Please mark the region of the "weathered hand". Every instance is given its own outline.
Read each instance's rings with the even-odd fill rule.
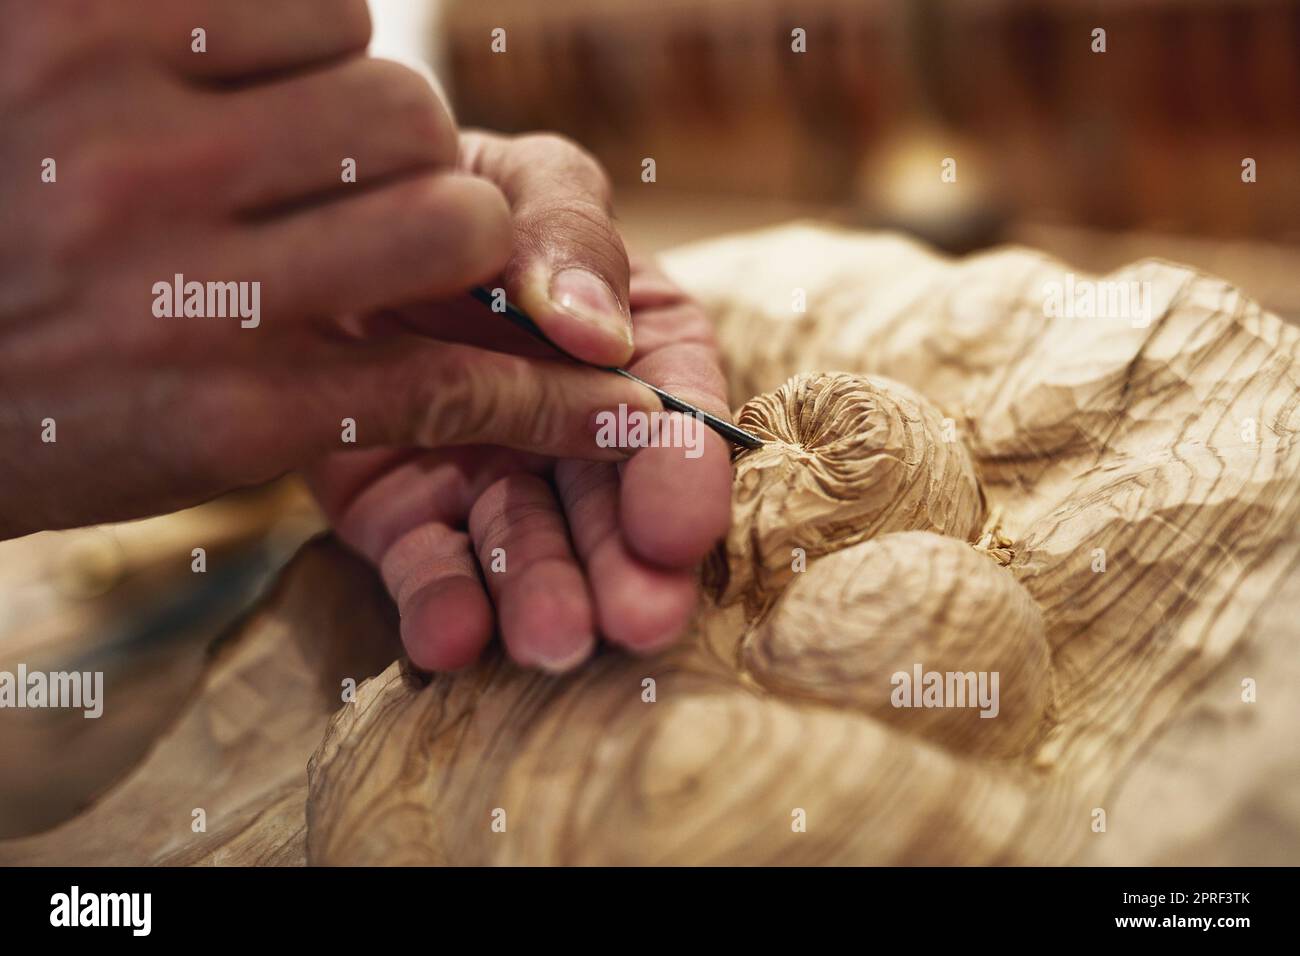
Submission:
[[[426,451],[395,449],[334,455],[311,472],[316,491],[341,536],[379,567],[401,613],[401,632],[410,658],[429,670],[453,669],[471,663],[498,629],[511,656],[519,663],[562,672],[590,656],[599,637],[639,652],[655,650],[674,640],[685,627],[697,601],[693,567],[727,528],[731,482],[730,449],[720,437],[703,428],[702,456],[690,459],[681,448],[644,448],[622,465],[551,459],[482,446]],[[638,264],[631,279],[630,301],[637,342],[632,371],[715,414],[729,415],[710,322],[698,307],[647,265]],[[452,316],[425,315],[426,323],[451,323]],[[462,319],[478,314],[472,302]]]
[[[590,358],[621,362],[631,350],[619,306],[593,317],[581,290],[555,289],[566,309],[548,308],[540,272],[519,272],[511,255],[529,221],[526,197],[537,194],[528,168],[500,169],[472,143],[463,168],[457,127],[425,78],[405,67],[363,56],[370,30],[365,0],[138,0],[127,13],[119,5],[71,0],[0,1],[0,352],[0,537],[161,512],[297,468],[340,446],[351,419],[358,445],[434,446],[478,441],[561,454],[619,455],[593,447],[589,425],[594,412],[623,403],[654,408],[647,390],[597,372],[442,342],[411,332],[370,336],[355,317],[381,307],[453,295],[506,270],[510,285],[557,339]],[[625,265],[606,257],[607,281],[626,284]],[[550,237],[539,234],[526,248],[543,251]]]

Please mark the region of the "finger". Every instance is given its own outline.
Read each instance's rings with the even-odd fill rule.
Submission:
[[[628,293],[629,269],[626,252],[610,215],[610,185],[598,163],[572,142],[550,134],[510,138],[474,132],[462,134],[462,165],[498,183],[509,202],[513,219],[514,252],[504,274],[506,292],[561,348],[575,356],[600,365],[621,366],[631,357],[632,341]]]
[[[659,650],[678,640],[688,623],[697,601],[696,577],[691,571],[665,569],[646,564],[627,549],[618,521],[619,479],[615,465],[567,460],[556,465],[555,483],[572,533],[574,547],[587,574],[595,607],[598,632],[611,642],[644,654]]]
[[[425,670],[452,670],[474,662],[493,632],[494,616],[467,537],[452,530],[465,525],[472,504],[488,486],[506,475],[523,470],[545,471],[550,461],[487,445],[433,451],[380,449],[331,455],[306,470],[304,475],[339,537],[381,569],[400,614],[402,640],[412,661]]]
[[[413,664],[425,671],[455,670],[475,662],[493,634],[493,616],[467,536],[435,521],[410,528],[389,547],[380,566],[382,577],[399,610],[402,642]]]
[[[631,551],[649,563],[669,568],[694,567],[726,532],[730,518],[731,462],[728,443],[701,424],[694,425],[691,449],[676,447],[646,447],[627,462],[621,473],[620,521]],[[677,394],[704,408],[705,395],[694,395],[683,387],[665,384]]]
[[[512,475],[494,484],[478,499],[470,513],[470,535],[495,606],[504,643],[511,657],[518,663],[558,674],[571,669],[589,657],[595,646],[593,613],[585,581],[573,554],[559,506],[547,483],[532,475]]]
[[[713,431],[697,423],[682,434],[693,441],[694,447],[652,447],[641,450],[623,467],[620,503],[620,522],[630,550],[648,562],[672,568],[694,566],[725,533],[730,520],[731,447]],[[719,417],[730,420],[724,377],[721,372],[711,325],[701,309],[650,268],[639,268],[633,284],[633,301],[637,314],[639,351],[631,369],[642,378]]]
[[[503,476],[521,471],[544,474],[551,460],[495,446],[475,445],[434,450],[379,448],[330,455],[304,470],[304,476],[338,536],[378,567],[395,541],[418,526],[434,523],[463,528],[473,504],[484,490]]]
[[[457,155],[457,130],[445,107],[422,74],[392,61],[364,57],[348,60],[332,68],[301,74],[216,96],[212,127],[229,132],[224,135],[239,144],[242,158],[228,190],[229,207],[242,213],[331,191],[358,190],[392,176],[428,168],[453,166]],[[356,175],[345,182],[345,173]]]
[[[236,247],[228,252],[228,273],[262,280],[262,306],[267,315],[283,318],[361,311],[423,298],[434,298],[456,292],[497,273],[510,254],[509,213],[497,189],[482,179],[452,172],[420,175],[238,230]]]
[[[149,13],[127,18],[133,30],[148,26],[150,40],[164,60],[184,76],[205,80],[228,80],[302,68],[364,51],[371,37],[371,23],[366,0],[277,0],[272,4],[261,0],[160,0],[151,4]],[[196,49],[195,29],[203,29],[202,51]]]
[[[332,453],[382,447],[419,448],[489,444],[555,457],[621,460],[628,452],[597,444],[597,414],[623,405],[645,411],[658,403],[651,392],[619,377],[576,365],[527,359],[405,335],[364,343],[294,339],[295,361],[286,364],[282,350],[243,356],[240,363],[210,369],[198,385],[185,385],[185,409],[191,426],[182,433],[192,439],[174,459],[191,461],[190,471],[232,488],[262,482],[288,470],[304,468]]]
[[[414,445],[427,448],[471,444],[492,444],[545,455],[610,461],[627,458],[628,450],[598,445],[598,414],[624,407],[645,412],[658,406],[654,393],[617,376],[569,363],[535,360],[409,336],[388,341],[374,348],[352,350],[352,361],[339,372],[340,378],[309,395],[315,407],[309,414],[325,426],[323,450],[337,447],[337,422],[346,417],[355,421],[357,445]]]

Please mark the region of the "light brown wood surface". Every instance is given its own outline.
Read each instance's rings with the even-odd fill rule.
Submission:
[[[382,587],[359,559],[319,540],[304,546],[276,585],[242,625],[211,648],[206,669],[187,710],[167,729],[132,773],[83,814],[41,835],[0,842],[0,864],[70,865],[191,864],[301,864],[305,862],[305,766],[332,713],[341,705],[344,679],[361,681],[381,670],[399,651],[394,612]],[[203,811],[203,831],[197,830],[196,810]]]
[[[520,671],[495,654],[463,674],[421,677],[394,658],[395,621],[371,574],[329,540],[311,545],[214,658],[192,705],[130,777],[86,814],[44,835],[0,844],[0,862],[606,863],[1228,863],[1300,861],[1300,750],[1295,739],[1300,625],[1300,335],[1221,281],[1162,262],[1142,262],[1108,279],[1150,283],[1151,323],[1045,316],[1044,289],[1069,269],[1037,253],[1012,249],[950,261],[900,238],[796,226],[710,242],[670,254],[667,269],[716,316],[733,396],[749,399],[739,417],[774,443],[737,456],[732,531],[706,569],[706,601],[682,646],[649,660],[608,652],[564,679]],[[892,707],[890,675],[919,662],[928,670],[999,671],[1000,714]],[[360,683],[355,702],[339,703],[339,683],[351,675]],[[208,833],[190,832],[191,808],[208,807]],[[1244,680],[1255,681],[1257,700],[1243,701]],[[802,547],[807,570],[789,566]]]

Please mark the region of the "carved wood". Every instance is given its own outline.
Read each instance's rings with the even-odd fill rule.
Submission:
[[[391,659],[395,625],[369,574],[330,542],[310,546],[214,662],[192,708],[129,779],[83,817],[43,836],[0,844],[4,862],[524,863],[1189,863],[1180,847],[1194,845],[1201,862],[1295,862],[1300,843],[1295,767],[1297,565],[1300,561],[1300,334],[1221,281],[1164,263],[1141,262],[1107,279],[1149,284],[1150,323],[1046,316],[1043,291],[1068,270],[1024,249],[948,261],[902,239],[797,226],[708,243],[672,254],[668,269],[716,315],[734,396],[750,396],[739,417],[774,443],[737,456],[732,531],[705,571],[708,596],[687,642],[650,660],[609,652],[565,679],[520,671],[494,655],[466,672],[424,679],[398,660],[361,686],[355,703],[335,707],[338,681]],[[917,664],[934,671],[999,672],[1000,713],[892,706],[892,676]],[[189,833],[190,806],[216,807],[208,835]],[[1258,702],[1243,702],[1244,679],[1259,683]],[[795,289],[807,294],[807,312],[791,309]],[[795,548],[806,552],[806,571],[791,567]]]

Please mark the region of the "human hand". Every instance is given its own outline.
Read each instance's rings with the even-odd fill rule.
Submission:
[[[375,307],[446,296],[497,275],[512,262],[515,222],[501,188],[457,167],[460,145],[455,125],[423,76],[362,55],[370,32],[365,0],[287,0],[271,5],[244,0],[141,0],[126,15],[116,5],[57,0],[0,0],[0,113],[5,138],[0,143],[0,367],[0,537],[165,511],[283,473],[340,446],[345,418],[355,422],[358,445],[417,446],[483,441],[544,452],[619,457],[591,442],[590,420],[599,408],[658,406],[644,389],[596,371],[467,348],[415,334],[368,337],[356,328]],[[522,296],[555,338],[585,357],[621,362],[631,348],[626,338],[546,307],[533,292]],[[347,160],[356,161],[357,183],[345,182]],[[196,51],[193,29],[204,28],[205,52]],[[521,292],[537,275],[509,279]]]
[[[680,447],[643,448],[622,465],[551,458],[484,446],[431,450],[395,449],[335,454],[310,471],[310,481],[340,536],[379,568],[401,614],[401,637],[414,664],[428,670],[452,670],[473,663],[496,630],[516,662],[557,672],[572,668],[591,655],[599,637],[636,651],[650,652],[671,643],[686,627],[696,602],[695,565],[726,530],[730,511],[730,449],[720,437],[703,427],[702,455],[688,458]],[[638,264],[631,279],[630,300],[637,346],[630,370],[717,415],[729,416],[711,325],[701,309],[647,264]],[[461,320],[440,308],[422,316],[422,322],[443,328]]]

